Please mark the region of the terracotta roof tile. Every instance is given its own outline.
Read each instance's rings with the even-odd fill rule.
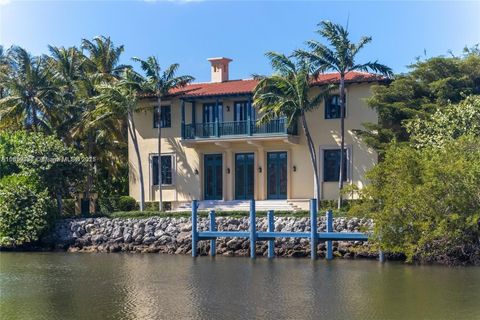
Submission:
[[[172,95],[189,98],[224,95],[243,94],[247,94],[252,93],[259,80],[249,79],[244,80],[234,80],[217,83],[193,83],[181,88],[178,88],[171,91]],[[346,82],[349,83],[362,82],[383,81],[387,79],[382,76],[370,73],[356,72],[349,72],[346,76]],[[335,83],[339,82],[339,73],[325,73],[320,75],[311,83],[316,86]],[[145,97],[151,96],[147,94],[141,96]]]

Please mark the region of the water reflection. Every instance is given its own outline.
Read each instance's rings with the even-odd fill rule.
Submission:
[[[0,318],[5,319],[317,319],[480,319],[480,289],[480,268],[417,267],[391,263],[383,265],[373,261],[312,261],[305,259],[278,259],[271,261],[264,259],[251,260],[247,258],[202,257],[195,259],[185,256],[173,256],[157,254],[80,254],[51,253],[0,253]]]

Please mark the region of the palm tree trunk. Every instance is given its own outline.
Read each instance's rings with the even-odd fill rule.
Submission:
[[[142,165],[140,152],[138,142],[136,131],[136,127],[134,121],[132,113],[128,113],[128,129],[132,138],[132,142],[133,142],[137,158],[139,171],[140,189],[140,211],[144,211],[145,201],[144,182],[144,178]]]
[[[344,155],[345,145],[345,86],[345,82],[344,78],[345,76],[343,72],[340,75],[340,106],[341,110],[340,129],[341,140],[340,155],[339,183],[339,193],[337,209],[341,209],[343,201],[343,197],[342,193],[343,191],[344,169],[343,171],[345,159]]]
[[[314,144],[310,134],[307,122],[304,114],[301,115],[302,125],[307,140],[307,144],[309,148],[310,157],[313,171],[314,173],[314,194],[316,198],[318,206],[319,205],[321,200],[321,193],[317,161],[316,153]]]
[[[163,207],[162,186],[162,177],[161,156],[161,98],[159,92],[157,95],[157,103],[158,107],[157,120],[158,128],[157,135],[158,141],[158,180],[159,200],[159,211],[161,212],[163,211]]]

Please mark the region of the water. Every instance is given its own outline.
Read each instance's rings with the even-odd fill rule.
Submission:
[[[0,253],[0,319],[241,319],[480,319],[480,268],[451,268],[436,266],[409,266],[398,263],[380,264],[374,261],[335,260],[330,262],[323,260],[312,262],[307,259],[278,259],[271,261],[261,258],[253,261],[248,258],[202,257],[195,259],[190,257],[155,254],[91,254],[45,253]]]

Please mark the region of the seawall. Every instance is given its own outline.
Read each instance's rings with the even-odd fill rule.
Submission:
[[[128,252],[182,254],[191,254],[191,223],[189,218],[153,217],[145,219],[116,219],[102,218],[68,219],[58,221],[51,233],[41,241],[44,245],[55,250],[66,250],[70,252]],[[343,242],[333,241],[334,256],[346,258],[377,258],[377,253],[372,251],[368,242],[359,241]],[[275,240],[275,252],[277,256],[288,257],[305,257],[310,255],[309,239],[296,239],[280,238]],[[217,243],[217,254],[233,256],[249,256],[249,240],[242,238],[218,238]],[[370,219],[344,218],[334,218],[334,231],[339,232],[364,232],[372,229],[373,223]],[[310,228],[310,218],[275,217],[275,231],[309,232]],[[219,217],[216,220],[218,230],[233,231],[248,230],[248,217],[239,218]],[[201,256],[209,253],[209,241],[200,241],[198,245],[198,251]],[[267,256],[267,242],[258,242],[256,247],[257,255]],[[267,218],[257,218],[257,231],[267,231]],[[208,230],[208,218],[199,218],[198,223],[199,230]],[[318,228],[319,232],[326,230],[325,217],[318,217]],[[317,249],[319,258],[325,256],[325,243],[319,243]]]

